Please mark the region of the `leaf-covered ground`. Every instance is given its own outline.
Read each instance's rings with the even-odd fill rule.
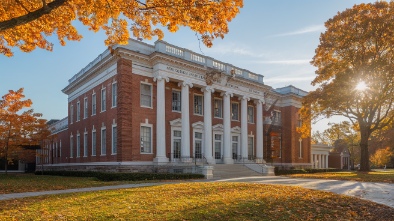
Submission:
[[[311,174],[301,174],[285,175],[287,176],[295,178],[311,178],[324,179],[345,180],[349,180],[365,182],[375,182],[394,183],[394,170],[392,169],[390,170],[380,170],[368,172],[355,172],[355,171],[337,172],[317,173]]]
[[[46,196],[5,201],[0,204],[0,219],[5,220],[216,220],[327,220],[394,220],[394,209],[386,206],[354,198],[321,191],[309,190],[299,187],[238,183],[221,183],[191,183],[173,184],[150,187],[93,192]]]
[[[0,174],[0,194],[12,193],[29,192],[41,191],[52,190],[57,190],[89,187],[104,186],[124,184],[125,182],[113,181],[115,182],[108,182],[100,181],[95,178],[83,177],[73,177],[51,176],[45,176],[30,174]],[[128,184],[133,182],[127,182]]]

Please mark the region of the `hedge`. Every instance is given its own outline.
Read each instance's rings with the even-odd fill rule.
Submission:
[[[275,167],[275,175],[280,175],[297,174],[304,174],[313,173],[330,172],[336,172],[343,171],[340,169],[333,168],[319,169],[314,168],[298,169],[280,170],[279,167]]]
[[[38,175],[45,175],[62,176],[85,177],[94,177],[102,181],[132,181],[155,180],[170,180],[193,179],[200,179],[205,177],[201,174],[191,174],[169,173],[125,173],[105,172],[83,171],[44,171],[42,174],[42,171],[36,171],[35,174]]]

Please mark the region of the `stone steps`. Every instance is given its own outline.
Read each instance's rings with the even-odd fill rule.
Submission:
[[[233,178],[251,176],[262,176],[262,174],[256,172],[241,164],[217,164],[212,166],[214,167],[213,174],[213,178],[216,179],[222,179]]]

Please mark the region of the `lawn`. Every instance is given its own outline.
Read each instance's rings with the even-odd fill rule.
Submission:
[[[95,178],[83,177],[74,177],[52,176],[46,176],[30,174],[0,174],[0,194],[12,193],[29,192],[39,191],[54,190],[58,190],[76,188],[93,187],[100,186],[115,185],[127,183],[134,183],[132,182],[122,182],[118,181],[108,182],[100,181]]]
[[[345,180],[349,180],[367,182],[375,182],[394,183],[394,170],[392,169],[390,170],[380,170],[368,172],[344,171],[346,172],[329,172],[323,173],[305,174],[301,174],[285,175],[287,176],[295,178],[313,178],[324,179]]]
[[[199,182],[195,183],[171,184],[149,187],[69,194],[45,196],[6,201],[0,204],[0,219],[5,220],[219,220],[350,220],[394,220],[394,209],[386,206],[350,197],[319,191],[287,186],[238,183],[207,183]]]

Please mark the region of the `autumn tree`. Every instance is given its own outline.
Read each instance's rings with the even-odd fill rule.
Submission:
[[[32,109],[30,109],[23,111],[25,109],[31,107],[32,103],[31,99],[24,99],[23,88],[16,91],[10,90],[8,94],[4,95],[0,101],[0,157],[4,159],[5,163],[5,171],[7,174],[7,167],[10,162],[14,159],[18,157],[17,154],[20,150],[22,144],[24,144],[29,137],[31,133],[31,126],[37,119],[41,114],[34,113]]]
[[[9,0],[1,2],[0,9],[0,53],[12,56],[11,47],[17,47],[26,52],[32,51],[37,47],[52,51],[53,44],[47,40],[47,36],[56,34],[61,45],[65,45],[67,40],[80,40],[82,37],[78,32],[73,23],[75,20],[79,20],[82,24],[88,26],[90,30],[95,31],[104,30],[108,37],[105,41],[105,45],[126,44],[131,31],[134,37],[149,39],[156,35],[159,39],[163,38],[163,32],[161,28],[166,28],[171,32],[175,32],[184,25],[199,34],[204,44],[210,47],[213,39],[218,37],[223,38],[228,31],[228,24],[238,13],[243,4],[243,0],[147,0],[143,1],[135,0]]]
[[[382,167],[390,163],[391,159],[391,158],[394,154],[392,150],[388,147],[387,148],[379,149],[372,155],[370,160],[372,164],[373,165],[377,167]]]
[[[326,31],[320,35],[320,43],[317,48],[311,64],[317,67],[316,77],[311,83],[319,87],[307,95],[301,112],[305,119],[315,119],[322,116],[329,117],[336,115],[347,117],[354,126],[358,128],[360,134],[361,170],[366,171],[370,170],[369,163],[368,140],[372,133],[393,124],[394,116],[393,104],[394,96],[394,53],[393,49],[394,41],[394,2],[379,1],[374,3],[356,5],[352,8],[339,13],[325,23]]]

